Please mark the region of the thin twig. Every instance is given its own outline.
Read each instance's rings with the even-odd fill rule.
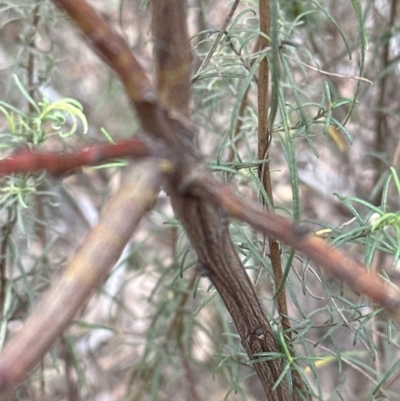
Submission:
[[[379,90],[379,95],[376,106],[375,119],[375,138],[374,151],[381,155],[389,150],[387,140],[389,137],[387,115],[381,110],[385,107],[387,88],[388,74],[385,74],[380,81]],[[390,15],[384,38],[386,42],[383,47],[382,56],[381,69],[385,69],[389,63],[389,56],[390,42],[389,29],[394,26],[397,12],[397,8],[398,0],[391,0],[389,15]],[[379,181],[382,173],[386,165],[379,156],[374,158],[375,180],[375,186]],[[382,189],[375,194],[374,203],[378,205],[382,196]]]
[[[298,59],[295,59],[286,55],[284,56],[288,58],[288,59],[309,69],[324,75],[341,78],[347,79],[351,79],[364,82],[369,84],[372,85],[373,83],[372,81],[364,77],[362,77],[354,75],[349,75],[330,72],[324,70],[313,66],[306,63]]]
[[[2,226],[1,231],[0,258],[0,315],[4,318],[3,314],[6,292],[6,288],[7,280],[6,271],[8,250],[9,238],[13,230],[17,217],[12,208],[7,208],[7,214],[6,223]]]
[[[213,55],[217,47],[220,42],[222,37],[225,33],[228,25],[240,1],[241,0],[235,0],[222,26],[219,32],[217,37],[212,46],[205,59],[199,68],[197,72],[197,74],[201,72],[207,66]]]

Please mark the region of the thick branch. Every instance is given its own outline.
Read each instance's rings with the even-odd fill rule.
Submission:
[[[166,110],[167,105],[157,102],[143,70],[130,52],[129,48],[82,0],[55,0],[55,3],[65,9],[74,19],[100,54],[120,77],[141,121],[144,130],[154,138],[159,139],[169,148],[175,170],[168,181],[168,187],[175,211],[181,219],[190,239],[198,254],[200,263],[204,265],[217,289],[223,298],[236,324],[244,346],[250,358],[259,352],[279,352],[279,348],[274,338],[270,325],[258,300],[253,287],[231,243],[224,213],[222,209],[209,204],[206,199],[195,199],[181,195],[181,190],[188,178],[202,170],[211,177],[211,172],[205,168],[193,145],[190,124],[181,117],[176,119],[176,110]],[[273,401],[286,401],[290,399],[287,382],[283,380],[275,392],[271,391],[283,369],[283,360],[275,360],[254,365],[269,398]],[[182,26],[175,29],[186,37],[178,39],[172,31],[162,30],[156,32],[162,42],[171,40],[177,46],[188,40],[184,27],[184,21],[176,20]],[[175,80],[165,80],[163,71],[158,69],[158,82],[164,101],[171,99],[171,91],[177,84]],[[182,2],[178,0],[170,3],[178,9],[169,12],[172,16],[182,15]],[[156,51],[157,56],[171,61],[171,55]],[[180,104],[183,108],[185,96],[180,96],[174,107]],[[189,86],[183,81],[189,78],[184,74],[181,90]],[[177,52],[187,53],[187,46],[181,46]],[[155,2],[154,6],[166,4]],[[161,59],[156,65],[162,65]],[[156,43],[156,48],[163,48]],[[182,59],[188,60],[187,54]]]
[[[250,359],[257,359],[256,354],[262,352],[280,352],[271,327],[261,306],[254,288],[235,250],[230,238],[226,213],[223,209],[209,203],[207,199],[182,195],[181,187],[193,173],[202,170],[211,176],[211,172],[191,160],[189,154],[181,154],[181,169],[174,174],[168,182],[168,188],[174,210],[180,219],[198,256],[199,267],[203,273],[208,275],[227,307],[237,328],[244,347]],[[158,0],[153,2],[153,24],[158,92],[162,102],[167,106],[169,112],[175,114],[178,110],[185,115],[189,114],[188,105],[189,93],[190,53],[184,9],[185,0]],[[276,360],[268,362],[258,363],[254,365],[268,398],[273,401],[289,401],[287,380],[283,380],[275,392],[271,391],[283,370],[283,360]],[[182,136],[177,133],[177,139],[183,141]],[[196,152],[191,143],[191,152]]]
[[[21,383],[49,349],[56,338],[60,335],[70,322],[73,317],[85,306],[88,296],[104,279],[119,257],[122,250],[131,237],[143,215],[150,209],[158,193],[162,174],[156,162],[147,161],[134,168],[130,167],[127,175],[120,189],[106,207],[99,222],[89,234],[80,248],[74,256],[61,276],[45,293],[29,317],[24,326],[6,345],[0,356],[0,399],[5,400],[14,387]]]
[[[200,270],[210,278],[227,307],[232,317],[241,338],[242,343],[250,359],[256,359],[255,354],[262,352],[281,352],[276,342],[272,329],[259,301],[254,288],[236,252],[229,236],[227,215],[223,209],[210,204],[209,199],[178,196],[171,191],[171,197],[174,208],[178,213],[192,244],[196,251]],[[283,401],[290,400],[287,384],[285,380],[280,384],[275,392],[271,390],[282,372],[283,368],[283,361],[278,359],[273,361],[253,364],[264,388],[269,401]]]

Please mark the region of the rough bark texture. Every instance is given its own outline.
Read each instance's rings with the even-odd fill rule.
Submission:
[[[241,338],[242,343],[250,359],[257,359],[256,354],[262,352],[281,352],[276,341],[271,327],[259,301],[254,288],[236,252],[229,236],[227,215],[223,209],[213,206],[203,198],[192,198],[188,196],[177,196],[171,193],[172,203],[186,230],[197,253],[202,274],[207,274],[218,291],[231,315]],[[286,380],[284,380],[273,393],[272,389],[283,370],[283,361],[278,359],[269,362],[255,363],[254,367],[263,385],[268,400],[276,401],[291,400]]]
[[[209,203],[205,197],[194,197],[185,190],[185,184],[199,173],[211,175],[211,171],[203,167],[201,157],[197,153],[193,142],[187,140],[188,136],[176,131],[176,138],[187,149],[180,157],[179,166],[171,176],[167,185],[174,210],[179,217],[198,256],[199,269],[209,277],[223,300],[232,317],[241,338],[242,343],[250,359],[257,359],[256,354],[262,352],[280,352],[271,327],[261,306],[254,288],[234,248],[229,235],[227,214],[223,208]],[[186,26],[185,1],[158,0],[153,2],[153,28],[158,96],[167,108],[170,115],[180,114],[185,117],[189,116],[189,92],[191,57]],[[283,370],[283,361],[278,359],[269,362],[255,363],[255,368],[269,399],[285,401],[291,399],[288,390],[287,380],[283,380],[276,391],[271,391]]]

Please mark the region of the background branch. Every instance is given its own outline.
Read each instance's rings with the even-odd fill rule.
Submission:
[[[7,400],[14,387],[23,382],[57,338],[70,323],[72,318],[85,307],[88,296],[99,286],[120,256],[122,250],[131,237],[142,217],[151,207],[158,193],[162,174],[157,163],[148,161],[128,169],[126,177],[120,189],[106,207],[99,222],[89,234],[62,274],[44,294],[22,328],[6,345],[0,356],[0,400]]]

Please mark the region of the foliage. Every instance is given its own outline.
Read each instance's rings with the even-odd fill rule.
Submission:
[[[209,63],[192,74],[193,120],[198,129],[196,141],[217,177],[234,185],[243,196],[256,198],[259,192],[269,207],[337,246],[342,246],[390,281],[396,282],[399,253],[399,163],[393,135],[397,116],[390,106],[394,99],[398,72],[396,55],[381,53],[380,46],[398,45],[395,27],[382,35],[382,24],[390,25],[393,2],[385,1],[388,12],[380,13],[375,3],[354,1],[337,4],[331,1],[286,2],[271,1],[271,47],[254,52],[254,43],[259,35],[256,2],[242,2],[226,29]],[[257,389],[249,360],[218,294],[206,279],[195,274],[197,259],[179,223],[161,197],[160,204],[123,254],[109,278],[82,316],[77,319],[53,354],[42,363],[41,372],[20,390],[19,399],[55,399],[57,393],[79,394],[90,399],[105,394],[111,399],[170,399],[172,395],[186,399],[257,399]],[[297,370],[316,399],[396,399],[397,389],[399,327],[368,299],[331,280],[301,255],[282,245],[281,257],[285,272],[292,340],[288,341],[281,329],[275,298],[282,287],[275,283],[265,239],[247,226],[232,222],[231,232],[236,248],[257,289],[283,352],[260,357],[283,359],[285,366],[283,376]],[[25,32],[32,27],[35,11],[40,9],[35,41],[22,40],[20,53],[0,42],[0,50],[7,53],[14,63],[0,77],[9,89],[0,106],[2,130],[0,146],[5,155],[21,146],[57,149],[91,141],[77,134],[79,125],[97,140],[104,125],[110,142],[124,136],[132,121],[121,113],[127,103],[113,77],[90,77],[99,68],[96,60],[87,60],[82,55],[89,51],[71,31],[54,24],[52,7],[49,1],[23,2],[8,2],[0,9],[3,28]],[[5,177],[1,188],[2,254],[7,249],[7,270],[4,256],[0,272],[7,285],[1,296],[3,319],[1,329],[2,344],[11,323],[19,322],[50,279],[49,267],[63,263],[96,216],[121,172],[114,168],[79,172],[76,178],[63,180],[61,188],[46,174]],[[258,118],[256,98],[258,66],[267,56],[271,72],[271,106],[269,121],[272,138],[269,156],[275,203],[271,202],[258,175],[258,168],[266,162],[255,157]],[[147,1],[129,8],[124,2],[100,2],[96,5],[127,39],[146,64],[150,56],[147,49],[149,19]],[[198,0],[188,12],[198,21],[191,41],[196,66],[202,65],[215,41],[228,9],[215,15],[217,5]],[[51,53],[58,57],[44,59],[38,43],[47,35],[52,38]],[[92,74],[74,74],[61,59],[78,58],[80,68]],[[37,79],[29,82],[28,58],[37,59]],[[386,149],[378,148],[378,130],[384,130]],[[50,101],[40,91],[50,90],[63,93]],[[30,207],[29,223],[20,211]],[[58,60],[59,73],[52,73],[54,59]],[[67,390],[60,376],[66,374]],[[66,88],[60,77],[71,82]],[[372,89],[367,79],[375,77]],[[51,196],[60,200],[49,204]],[[11,93],[12,84],[19,90]],[[377,168],[376,159],[384,162]],[[68,53],[59,58],[60,50]]]

